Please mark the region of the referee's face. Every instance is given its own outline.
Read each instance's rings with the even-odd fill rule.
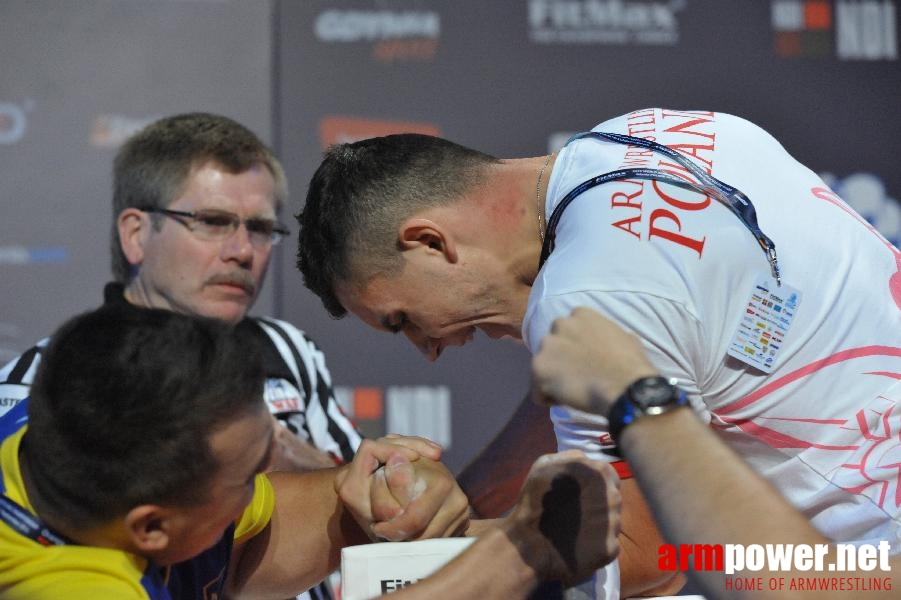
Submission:
[[[132,262],[139,265],[138,273],[126,288],[126,299],[137,305],[167,309],[186,314],[216,318],[232,323],[240,321],[253,304],[263,283],[272,250],[272,243],[261,243],[260,236],[248,230],[247,224],[276,221],[275,186],[272,175],[262,165],[238,174],[231,173],[212,162],[193,169],[177,198],[166,209],[180,213],[144,215],[144,231],[135,237],[138,246]],[[215,221],[199,222],[185,214],[218,215],[240,220],[235,228],[221,227],[211,236]],[[151,218],[157,219],[158,225],[151,225]]]

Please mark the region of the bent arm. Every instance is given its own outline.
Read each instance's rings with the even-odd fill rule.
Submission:
[[[229,597],[242,598],[290,597],[316,584],[338,567],[340,550],[344,546],[369,542],[368,538],[341,502],[335,489],[335,479],[339,468],[301,473],[278,472],[269,474],[275,495],[275,508],[269,525],[264,531],[233,551],[227,586]]]
[[[435,574],[402,591],[400,598],[417,599],[449,596],[470,598],[525,598],[539,581],[562,582],[569,585],[583,580],[600,566],[612,561],[620,550],[618,541],[620,496],[617,475],[607,462],[588,460],[581,452],[572,451],[540,457],[532,466],[514,509],[497,526],[485,531],[473,545]]]
[[[312,586],[337,567],[343,546],[367,543],[374,534],[396,540],[446,536],[463,529],[468,522],[468,504],[446,467],[426,456],[437,456],[440,452],[434,444],[423,439],[395,437],[364,441],[352,462],[342,467],[302,473],[292,472],[269,473],[274,496],[274,508],[268,527],[233,551],[226,588],[231,596],[243,598],[290,597]],[[393,467],[400,472],[390,476],[385,475],[385,470]]]
[[[657,417],[642,419],[622,431],[621,444],[668,540],[675,544],[762,544],[808,545],[829,544],[829,540],[815,529],[804,516],[786,501],[772,485],[757,474],[686,407]],[[695,570],[693,574],[709,597],[723,597],[727,577],[785,578],[817,576],[813,571],[774,571],[764,570],[726,575],[723,571]],[[729,598],[792,598],[786,590],[763,590],[730,591]],[[796,592],[798,596],[821,599],[846,598],[848,591],[818,591]],[[867,591],[867,597],[873,600],[896,597],[897,590]],[[824,565],[835,561],[835,546],[830,546]],[[892,569],[901,568],[901,557],[894,557]]]
[[[830,542],[771,485],[736,454],[689,408],[678,408],[664,414],[639,419],[625,428],[617,441],[669,544],[739,544],[746,546],[753,544],[817,545]],[[590,309],[575,309],[571,316],[557,321],[554,332],[543,341],[541,351],[533,360],[534,386],[538,397],[606,415],[614,401],[633,380],[657,372],[636,338]],[[726,573],[714,570],[694,570],[693,575],[710,597],[726,597]],[[732,589],[727,597],[789,598],[789,590],[756,589],[752,591]],[[755,577],[810,577],[810,571],[756,571],[746,574]],[[791,592],[820,599],[847,597],[846,591]],[[867,592],[874,599],[892,597],[892,590]],[[901,568],[901,557],[889,560],[892,568]],[[830,546],[829,562],[836,549]],[[728,577],[742,577],[741,572]]]
[[[619,557],[621,594],[624,598],[636,596],[663,595],[674,595],[685,584],[685,577],[677,572],[661,570],[658,565],[659,549],[665,542],[663,535],[658,528],[651,510],[636,480],[630,478],[622,480],[620,488],[622,499],[622,529],[619,539],[621,549]]]
[[[480,518],[499,518],[514,505],[532,464],[539,456],[555,452],[557,447],[553,426],[548,415],[548,408],[536,405],[527,395],[512,417],[497,435],[457,476],[458,483],[469,499],[471,507]]]

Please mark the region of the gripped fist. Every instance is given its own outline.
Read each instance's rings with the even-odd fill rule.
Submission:
[[[511,514],[500,525],[519,549],[522,559],[533,569],[540,580],[559,580],[570,586],[584,580],[600,567],[614,560],[619,553],[620,507],[619,479],[614,469],[606,462],[588,459],[581,451],[572,450],[541,457],[533,464],[519,499]]]
[[[579,307],[569,316],[555,320],[549,334],[542,339],[539,351],[532,358],[532,399],[541,404],[564,404],[574,408],[607,416],[610,407],[627,386],[640,377],[657,374],[657,370],[651,365],[638,339],[592,309]]]

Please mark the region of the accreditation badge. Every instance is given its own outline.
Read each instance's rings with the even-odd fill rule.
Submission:
[[[766,373],[771,373],[778,361],[785,337],[795,316],[801,300],[801,292],[786,284],[778,285],[770,275],[761,275],[756,281],[749,295],[742,317],[730,343],[727,354]]]

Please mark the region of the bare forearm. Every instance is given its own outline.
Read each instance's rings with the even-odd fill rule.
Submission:
[[[335,475],[339,469],[329,469],[305,473],[273,473],[269,474],[275,493],[275,508],[268,530],[251,540],[236,552],[230,577],[231,597],[243,598],[290,597],[314,585],[338,567],[341,547],[368,542],[368,538],[341,502],[335,489]]]
[[[684,585],[685,577],[671,571],[662,571],[658,565],[658,550],[661,544],[665,543],[662,534],[657,527],[652,513],[635,480],[626,478],[621,484],[620,489],[622,496],[622,531],[619,538],[621,548],[619,556],[621,585],[621,592],[623,597],[654,595],[673,595]]]
[[[686,407],[652,418],[641,419],[624,430],[619,442],[666,539],[672,544],[815,544],[829,542],[769,484],[728,448]],[[726,575],[720,570],[695,570],[698,581],[711,597],[724,597]],[[765,591],[747,591],[755,598],[765,597]],[[769,573],[756,571],[753,577],[768,577]],[[771,575],[786,578],[785,571]],[[740,592],[733,592],[735,597],[742,597]]]
[[[500,517],[514,505],[530,467],[539,456],[556,451],[556,439],[547,408],[536,405],[527,396],[510,420],[498,434],[464,470],[458,474],[457,481],[469,499],[471,506],[478,516],[485,518]]]

